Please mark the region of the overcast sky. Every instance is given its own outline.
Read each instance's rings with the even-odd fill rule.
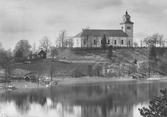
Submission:
[[[74,36],[78,33],[84,28],[88,27],[91,29],[120,29],[120,25],[118,24],[122,22],[122,16],[125,14],[126,8],[131,16],[131,19],[134,24],[134,40],[139,42],[139,40],[151,35],[154,33],[158,33],[163,34],[167,39],[167,0],[0,0],[0,40],[5,48],[6,49],[11,48],[13,49],[18,41],[22,39],[28,39],[31,45],[34,42],[38,43],[42,37],[47,36],[51,39],[54,45],[57,38],[61,30],[66,30],[69,36]]]

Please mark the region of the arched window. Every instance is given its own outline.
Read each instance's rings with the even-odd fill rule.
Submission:
[[[94,46],[96,44],[96,40],[94,40]]]
[[[117,43],[115,39],[114,42],[115,46]]]
[[[110,40],[108,38],[108,44],[110,44]]]
[[[122,46],[124,43],[124,41],[122,39],[121,42]]]

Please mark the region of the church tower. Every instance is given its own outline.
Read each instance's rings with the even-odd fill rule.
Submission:
[[[121,28],[129,37],[128,40],[127,45],[132,46],[133,46],[133,24],[135,23],[131,22],[131,17],[128,13],[127,10],[125,14],[123,17],[123,21],[121,24],[120,22]]]

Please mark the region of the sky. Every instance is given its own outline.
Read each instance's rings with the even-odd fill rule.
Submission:
[[[53,45],[55,45],[55,41],[59,35],[62,30],[66,30],[68,36],[74,36],[80,32],[85,28],[89,27],[91,29],[121,29],[120,23],[123,21],[122,17],[127,10],[131,17],[131,21],[134,22],[134,41],[138,42],[146,37],[150,36],[155,33],[159,33],[164,35],[164,38],[167,38],[167,0],[0,0],[0,41],[5,49],[10,49],[8,48],[14,49],[16,43],[20,40],[25,39],[29,41],[32,46],[35,42],[37,47],[39,44],[39,40],[45,36],[48,36],[51,40]]]

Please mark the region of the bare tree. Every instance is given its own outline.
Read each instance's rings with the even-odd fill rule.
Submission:
[[[51,41],[50,41],[49,37],[46,36],[44,37],[40,40],[40,44],[39,48],[45,49],[43,50],[47,53],[51,45]]]
[[[36,50],[36,45],[35,40],[32,47],[32,50]]]
[[[7,78],[10,76],[11,72],[11,65],[13,62],[13,58],[11,52],[11,50],[6,50],[8,51],[4,50],[0,50],[0,67],[4,69],[5,71],[5,79],[7,82]]]
[[[146,39],[145,37],[143,41],[145,44],[147,48],[149,44],[149,37],[146,37]]]
[[[149,46],[154,45],[156,47],[158,43],[161,48],[164,42],[163,35],[161,34],[156,33],[151,36],[147,37],[144,39],[144,44],[145,42],[146,46]]]
[[[87,45],[87,47],[92,47],[92,38],[91,40],[92,34],[89,28],[89,27],[85,29],[83,29],[84,37],[84,39]]]
[[[64,40],[64,47],[67,48],[68,46],[68,39]]]
[[[71,48],[73,46],[72,37],[67,37],[64,42],[64,47],[68,48],[69,46]]]
[[[72,48],[73,46],[73,42],[72,37],[69,37],[68,42],[68,47]]]
[[[167,38],[164,38],[162,43],[162,47],[165,47],[166,46]]]
[[[51,55],[54,60],[54,57],[58,55],[58,52],[56,47],[55,46],[51,46],[50,48],[51,52]]]
[[[136,42],[133,43],[134,47],[138,47],[138,43]]]
[[[67,33],[66,30],[64,30],[60,32],[58,39],[61,44],[62,49],[65,45],[65,41],[67,37]]]
[[[155,44],[155,48],[156,46],[159,42],[159,35],[160,34],[156,33],[151,36],[151,40],[149,41],[151,41],[154,46]]]
[[[162,47],[164,42],[163,35],[161,34],[159,34],[159,46]]]
[[[60,40],[56,40],[55,43],[57,48],[60,48],[61,46]]]
[[[140,46],[143,47],[143,40],[140,40]]]

